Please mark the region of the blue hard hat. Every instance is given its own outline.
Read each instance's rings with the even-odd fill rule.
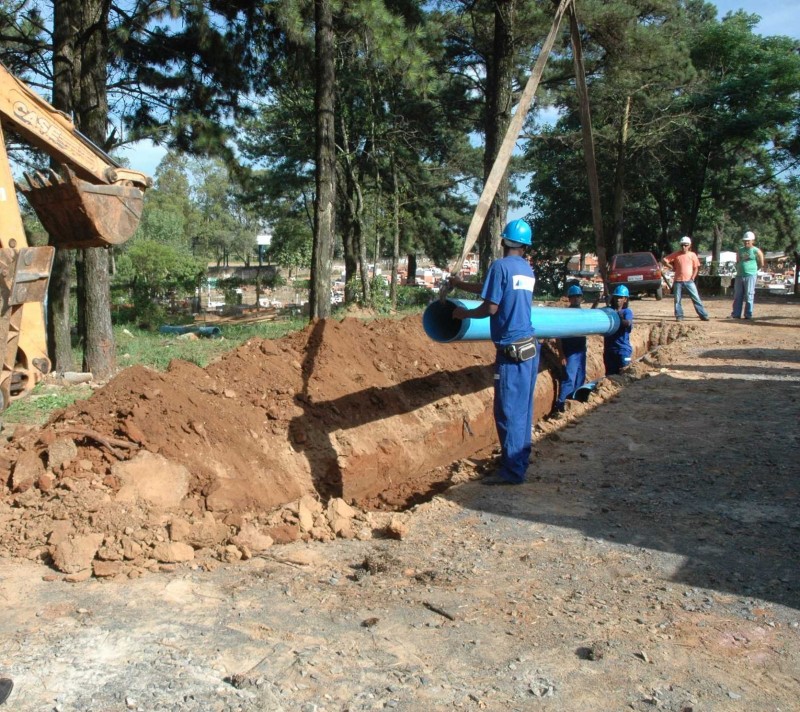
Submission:
[[[612,296],[615,296],[629,298],[629,289],[624,285],[618,285],[614,290]]]
[[[576,296],[582,296],[583,292],[580,286],[575,283],[568,288],[567,293],[567,297]]]
[[[531,228],[527,222],[521,219],[517,219],[509,222],[503,231],[502,236],[506,240],[520,244],[530,246],[532,243],[532,232]]]

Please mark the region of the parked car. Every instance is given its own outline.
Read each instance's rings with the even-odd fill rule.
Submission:
[[[658,300],[663,299],[662,273],[656,258],[651,252],[634,252],[630,253],[621,253],[612,257],[608,269],[608,279],[611,290],[616,286],[620,284],[627,286],[631,294],[651,294]]]

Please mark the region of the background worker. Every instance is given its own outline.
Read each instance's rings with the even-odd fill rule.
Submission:
[[[531,449],[533,406],[533,396],[538,368],[538,350],[531,321],[531,311],[535,279],[530,264],[524,256],[525,249],[532,244],[531,227],[524,220],[514,220],[507,224],[502,234],[503,256],[491,264],[483,284],[465,282],[455,277],[450,277],[450,286],[481,294],[483,302],[472,310],[457,306],[452,315],[457,319],[490,317],[490,336],[496,347],[496,357],[494,367],[494,417],[501,448],[501,463],[495,474],[482,480],[483,484],[522,484],[525,480]]]
[[[632,356],[632,347],[630,341],[630,335],[633,325],[633,311],[628,307],[629,291],[625,285],[618,285],[614,290],[611,300],[611,308],[615,310],[620,318],[620,325],[617,331],[604,337],[604,363],[606,376],[618,374],[630,364]]]
[[[674,276],[672,288],[674,296],[674,313],[677,321],[683,320],[684,315],[681,303],[684,289],[691,299],[697,314],[702,321],[708,321],[709,317],[700,297],[695,284],[700,265],[697,255],[691,248],[691,237],[685,236],[680,239],[680,249],[663,258],[662,263],[668,268],[674,270]]]
[[[586,375],[586,357],[587,341],[586,336],[576,336],[557,339],[557,347],[559,351],[562,369],[562,374],[559,384],[559,390],[555,406],[555,411],[562,414],[565,410],[565,403],[568,398],[585,383]],[[569,308],[581,308],[583,297],[583,291],[579,285],[573,284],[567,289],[567,295],[569,302]]]
[[[737,252],[736,275],[734,285],[734,297],[731,317],[738,319],[742,317],[742,309],[744,305],[744,319],[753,319],[754,298],[758,271],[764,267],[764,256],[761,250],[754,246],[755,234],[751,231],[746,231],[742,239],[743,245]]]

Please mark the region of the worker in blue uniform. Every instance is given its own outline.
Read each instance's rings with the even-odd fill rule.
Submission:
[[[525,480],[531,451],[533,411],[533,397],[538,367],[539,351],[531,321],[531,312],[535,278],[529,262],[524,256],[525,249],[532,244],[532,228],[523,220],[514,220],[507,224],[502,235],[504,256],[491,264],[483,284],[468,282],[452,277],[449,286],[480,294],[484,302],[472,309],[456,307],[452,316],[457,319],[490,318],[490,337],[497,348],[494,369],[494,416],[501,448],[500,466],[494,474],[481,480],[485,484],[522,484]]]
[[[556,413],[564,413],[566,400],[574,394],[586,381],[586,361],[587,341],[586,336],[575,336],[558,339],[558,347],[560,352],[562,371],[555,408]],[[579,285],[573,284],[568,288],[567,293],[570,308],[581,308],[583,292]]]
[[[620,326],[614,333],[604,336],[604,358],[605,372],[606,376],[619,374],[622,370],[630,365],[632,356],[632,347],[630,341],[630,334],[632,330],[634,316],[632,310],[628,307],[629,291],[625,285],[619,285],[614,289],[611,299],[611,306],[617,313],[620,319]]]

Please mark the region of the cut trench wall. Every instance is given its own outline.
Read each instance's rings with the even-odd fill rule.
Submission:
[[[252,340],[205,368],[175,360],[163,374],[140,367],[127,368],[91,398],[54,415],[42,429],[20,429],[0,454],[0,550],[25,529],[30,547],[44,546],[62,524],[46,525],[41,514],[43,506],[74,535],[89,536],[98,531],[115,543],[181,515],[199,521],[206,511],[236,527],[243,513],[267,512],[309,494],[325,499],[337,496],[360,503],[373,501],[388,489],[414,491],[414,480],[438,467],[490,450],[497,442],[492,414],[494,346],[488,342],[437,344],[425,337],[419,316],[398,320],[323,320],[280,340]],[[662,323],[636,326],[631,337],[636,357],[676,337],[680,329]],[[557,388],[554,365],[545,358],[538,377],[535,398],[536,419],[551,411]],[[589,336],[587,375],[591,379],[602,375],[602,338]],[[75,452],[66,458],[53,455],[64,442]],[[26,517],[40,517],[35,533],[25,523]]]
[[[346,436],[342,438],[340,464],[344,498],[350,500],[372,500],[385,490],[395,488],[404,477],[410,481],[422,473],[466,457],[485,452],[498,444],[493,415],[493,387],[491,380],[486,388],[471,394],[453,394],[411,416],[417,418],[416,427],[408,429],[408,416],[403,416],[405,422],[394,424],[389,418],[377,427],[373,424],[358,427],[351,433],[352,441],[361,444],[359,449],[351,448]],[[552,412],[558,392],[560,367],[552,341],[539,345],[542,350],[534,397],[534,423]],[[660,346],[669,343],[686,331],[680,324],[659,323],[636,327],[631,336],[634,360]],[[599,336],[589,336],[587,340],[587,382],[604,377],[603,339]],[[487,368],[490,372],[495,349],[490,344],[487,353]],[[385,464],[398,461],[406,464],[402,472]],[[462,348],[466,342],[456,342],[448,346],[454,349]]]

